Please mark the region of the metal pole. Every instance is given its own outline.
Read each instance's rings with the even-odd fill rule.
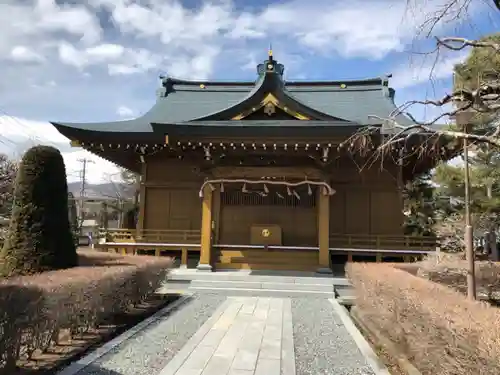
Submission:
[[[469,169],[468,146],[468,141],[466,137],[463,140],[464,164],[465,164],[464,169],[465,177],[464,175],[465,191],[465,243],[466,257],[468,265],[467,280],[467,295],[469,299],[476,300],[475,261],[475,254],[473,244],[473,230],[471,222],[470,203],[470,176]],[[467,131],[467,124],[465,127],[464,133]]]

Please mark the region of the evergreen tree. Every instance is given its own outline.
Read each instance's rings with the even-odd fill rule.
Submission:
[[[405,216],[404,231],[406,235],[419,236],[430,236],[434,235],[435,213],[434,188],[431,183],[430,175],[424,174],[417,177],[413,180],[407,183],[403,191],[403,195],[405,211]]]
[[[68,206],[68,191],[64,161],[59,151],[53,147],[45,146],[35,146],[27,151],[23,156],[15,182],[13,211],[8,235],[1,253],[1,263],[0,273],[7,276],[32,274],[50,270],[69,268],[77,265],[78,259],[69,221]]]
[[[68,209],[69,221],[71,230],[75,243],[77,247],[79,243],[80,228],[79,227],[78,213],[76,205],[75,197],[74,197],[73,193],[69,192],[68,195]]]
[[[13,191],[14,181],[16,176],[17,170],[17,163],[14,161],[9,159],[8,155],[0,154],[0,215],[5,216],[10,216],[12,208],[13,198]]]

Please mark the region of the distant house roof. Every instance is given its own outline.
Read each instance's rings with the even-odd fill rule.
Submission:
[[[394,103],[394,90],[388,87],[388,77],[384,77],[359,80],[321,81],[284,81],[282,76],[284,67],[271,57],[258,67],[259,78],[254,82],[192,81],[169,78],[162,78],[162,87],[158,90],[157,101],[148,112],[136,119],[113,122],[81,123],[53,123],[62,134],[71,138],[75,131],[139,133],[151,133],[155,131],[150,124],[171,124],[180,125],[195,122],[199,125],[212,125],[211,121],[232,120],[235,113],[262,100],[263,95],[270,92],[279,97],[280,101],[285,102],[287,107],[294,108],[306,113],[310,119],[321,120],[332,125],[340,123],[359,126],[381,124],[380,118],[387,118],[396,107]],[[413,123],[406,116],[400,115],[397,120],[401,125],[410,125]],[[301,123],[301,127],[315,125]],[[261,126],[272,125],[262,123]]]

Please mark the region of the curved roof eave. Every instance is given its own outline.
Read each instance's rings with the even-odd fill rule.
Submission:
[[[124,120],[114,121],[95,122],[83,123],[76,123],[56,121],[49,122],[58,129],[63,127],[77,131],[84,131],[101,132],[103,133],[108,132],[141,133],[145,133],[152,132],[151,123],[155,120],[154,115],[161,103],[157,100],[154,105],[145,113],[137,118]]]
[[[149,125],[150,130],[146,131],[137,131],[133,132],[119,129],[90,129],[86,127],[87,124],[70,123],[50,122],[58,131],[61,134],[71,140],[86,141],[92,141],[95,139],[99,139],[99,141],[113,143],[117,141],[126,141],[139,143],[142,142],[162,142],[163,140],[154,132],[150,122]],[[92,123],[94,125],[100,123]]]

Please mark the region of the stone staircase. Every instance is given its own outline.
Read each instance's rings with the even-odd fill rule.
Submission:
[[[338,295],[337,290],[342,290],[349,287],[349,282],[343,277],[333,277],[329,275],[318,275],[312,272],[274,271],[259,272],[246,270],[232,271],[223,271],[206,273],[185,269],[174,269],[169,276],[163,292],[215,292],[230,295],[243,295],[293,297],[301,296],[330,298],[334,298]]]
[[[264,250],[224,249],[220,249],[217,253],[216,270],[270,270],[311,271],[315,271],[319,268],[318,261],[318,253],[311,251],[292,250],[282,251]]]

